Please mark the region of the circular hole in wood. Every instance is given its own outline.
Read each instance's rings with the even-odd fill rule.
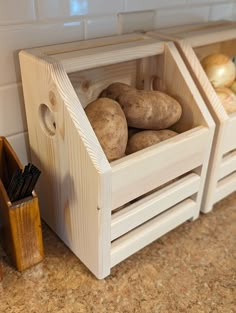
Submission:
[[[153,90],[158,90],[158,84],[160,80],[157,76],[152,76],[150,82],[150,89]]]
[[[41,104],[39,108],[39,112],[40,124],[43,130],[46,134],[47,135],[51,137],[55,135],[56,131],[56,124],[54,115],[47,105],[43,104]]]

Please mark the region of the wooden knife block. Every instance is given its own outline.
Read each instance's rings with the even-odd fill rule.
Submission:
[[[13,174],[17,168],[23,168],[17,156],[8,142],[5,137],[0,137],[0,218],[2,227],[1,231],[2,235],[2,241],[3,247],[8,256],[17,270],[22,271],[38,263],[42,260],[44,255],[43,248],[42,234],[38,199],[36,194],[33,190],[32,196],[23,199],[12,203],[11,202],[6,191],[8,185]]]

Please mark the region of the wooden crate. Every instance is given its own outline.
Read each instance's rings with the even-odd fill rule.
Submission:
[[[16,154],[8,142],[5,137],[0,137],[0,209],[1,231],[1,236],[3,247],[12,263],[20,272],[42,261],[44,255],[43,248],[42,234],[38,199],[36,193],[33,191],[32,195],[19,201],[11,202],[6,191],[6,186],[9,184],[10,180],[16,169],[23,168]]]
[[[200,63],[201,59],[211,53],[224,53],[230,56],[236,56],[236,23],[232,22],[215,22],[196,25],[185,25],[174,28],[164,29],[148,33],[151,37],[164,39],[174,41],[190,72],[210,112],[216,124],[216,129],[212,151],[209,164],[201,211],[205,213],[211,211],[214,204],[236,190],[236,113],[228,115],[224,109],[220,101],[206,75]]]
[[[140,34],[133,34],[32,49],[20,52],[20,60],[32,158],[33,162],[42,169],[42,176],[38,191],[42,205],[42,217],[89,269],[99,278],[107,277],[112,267],[151,242],[182,223],[198,217],[214,129],[214,123],[175,46],[171,43],[164,43]],[[147,89],[157,86],[180,100],[184,112],[181,119],[173,128],[181,133],[176,137],[113,162],[109,164],[83,109],[88,103],[97,98],[100,92],[111,83],[117,81],[126,83]]]

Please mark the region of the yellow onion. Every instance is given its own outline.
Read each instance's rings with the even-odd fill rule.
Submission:
[[[236,73],[235,65],[232,61],[227,55],[221,54],[211,54],[204,58],[201,62],[202,65],[210,81],[215,88],[222,87],[230,87],[235,79]]]
[[[215,89],[216,92],[227,113],[231,113],[236,112],[236,96],[231,90],[231,89],[224,87],[220,88]]]
[[[234,82],[231,86],[230,88],[234,93],[236,96],[236,81],[234,81]]]

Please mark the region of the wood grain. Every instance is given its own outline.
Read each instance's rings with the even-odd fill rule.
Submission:
[[[1,157],[1,165],[7,169],[7,175],[0,176],[0,213],[2,224],[2,241],[4,249],[15,267],[20,271],[22,271],[36,264],[42,260],[44,255],[43,248],[42,234],[38,200],[38,199],[34,191],[32,196],[13,203],[9,199],[6,190],[10,178],[13,174],[16,168],[23,168],[17,156],[5,138],[1,136],[0,140],[1,144],[1,149],[0,153]]]

